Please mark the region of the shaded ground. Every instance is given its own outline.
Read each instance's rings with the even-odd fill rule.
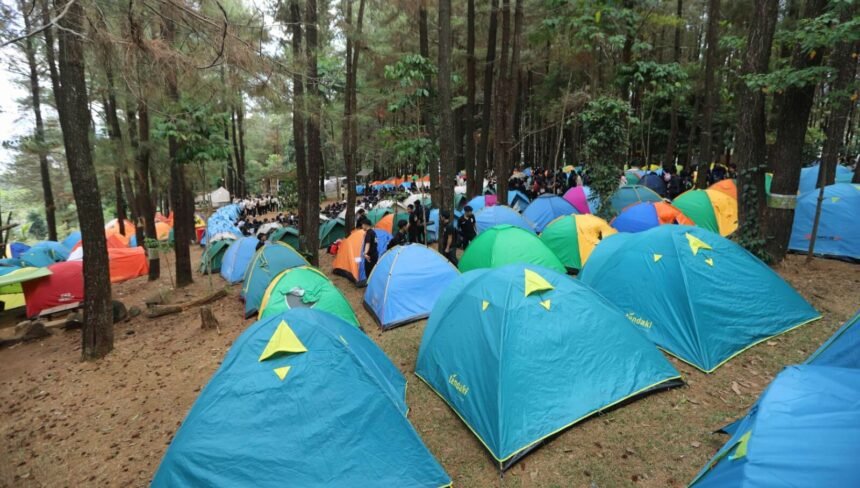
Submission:
[[[79,331],[59,332],[45,340],[0,350],[0,486],[145,486],[149,482],[175,430],[237,336],[252,322],[243,320],[238,285],[231,288],[231,296],[212,305],[222,331],[201,330],[197,309],[154,320],[138,317],[116,327],[116,350],[105,359],[94,363],[80,362]],[[736,358],[709,376],[671,359],[688,383],[685,387],[655,394],[569,429],[513,467],[502,480],[479,442],[436,395],[412,374],[424,321],[381,334],[361,304],[362,293],[341,277],[332,278],[350,300],[367,332],[409,379],[407,399],[413,425],[459,487],[556,487],[685,486],[726,438],[710,432],[739,416],[783,366],[803,360],[860,306],[860,266],[820,259],[806,267],[801,257],[791,256],[778,271],[825,315],[823,319],[762,344]],[[139,305],[156,286],[141,278],[114,287],[117,297],[129,306]],[[209,290],[209,279],[199,276],[196,283],[182,294],[201,296]],[[325,255],[321,268],[330,275],[331,258]],[[211,287],[224,286],[220,277],[213,277]]]

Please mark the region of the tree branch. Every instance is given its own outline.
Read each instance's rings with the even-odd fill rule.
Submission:
[[[11,44],[13,44],[32,36],[36,35],[57,24],[68,12],[70,8],[77,0],[69,0],[62,11],[48,23],[32,31],[20,36],[4,42],[0,44],[0,48],[3,48]]]

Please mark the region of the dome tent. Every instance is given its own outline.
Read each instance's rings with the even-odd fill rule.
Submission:
[[[220,271],[224,255],[234,239],[222,239],[210,243],[204,250],[202,254],[199,268],[199,272],[203,274],[216,273]]]
[[[477,232],[480,233],[494,226],[505,224],[514,226],[532,232],[534,228],[533,224],[524,217],[510,207],[501,205],[497,205],[490,207],[485,207],[475,214]]]
[[[544,194],[534,200],[523,213],[523,216],[534,224],[535,231],[539,233],[553,220],[562,216],[578,213],[576,209],[566,200],[553,194]]]
[[[587,186],[576,186],[567,190],[564,195],[563,198],[571,204],[576,209],[578,213],[583,214],[593,213],[599,208],[599,200],[596,194],[592,193],[591,189]]]
[[[389,329],[427,317],[436,301],[447,285],[459,275],[458,270],[444,257],[435,251],[420,244],[411,244],[403,246],[396,246],[382,256],[370,276],[364,296],[364,305],[383,329]]]
[[[820,164],[817,162],[811,166],[803,168],[801,170],[798,193],[803,194],[816,189],[818,184]],[[853,177],[853,171],[848,167],[837,163],[835,174],[835,179],[834,183],[850,183]]]
[[[283,242],[298,250],[300,245],[299,240],[299,230],[291,226],[287,226],[274,230],[267,240],[270,242]]]
[[[667,188],[662,176],[650,171],[641,178],[638,184],[651,190],[662,198],[666,197]]]
[[[626,207],[635,203],[646,201],[657,202],[662,201],[662,198],[656,193],[645,186],[633,184],[634,185],[625,185],[619,188],[612,196],[609,203],[611,208],[616,212],[620,212]]]
[[[509,225],[498,225],[483,232],[474,239],[461,257],[459,264],[460,271],[464,272],[480,268],[493,268],[520,262],[546,267],[562,273],[566,272],[564,266],[558,258],[534,233]]]
[[[256,252],[256,247],[259,242],[255,237],[244,237],[233,241],[225,252],[222,260],[220,272],[221,276],[227,281],[232,284],[241,282],[243,278],[248,265]]]
[[[517,190],[509,189],[507,196],[507,201],[508,206],[516,211],[521,212],[525,210],[530,203],[529,198],[523,193]]]
[[[310,265],[297,251],[287,244],[280,242],[263,245],[255,254],[247,266],[243,280],[241,295],[245,303],[245,318],[251,317],[258,311],[265,292],[273,278],[284,270],[295,267]]]
[[[626,322],[623,313],[582,283],[548,269],[529,265],[515,264],[496,269],[471,271],[458,277],[437,301],[421,341],[415,370],[417,375],[447,402],[485,446],[502,469],[506,469],[546,439],[594,414],[645,392],[678,384],[679,374],[659,351]]]
[[[814,253],[833,257],[860,260],[860,184],[840,183],[826,186],[822,203],[820,218],[815,245]],[[808,252],[817,205],[819,191],[813,191],[800,195],[797,201],[788,249],[801,252]]]
[[[673,201],[673,205],[689,218],[694,221],[697,226],[724,236],[728,236],[736,230],[738,225],[738,202],[722,191],[713,189],[703,190],[687,190]]]
[[[349,303],[340,291],[323,273],[311,266],[300,266],[285,270],[272,279],[263,297],[259,315],[261,319],[285,312],[290,309],[307,308],[330,313],[357,327],[361,326]]]
[[[562,262],[568,271],[579,271],[587,261],[594,248],[605,238],[617,232],[602,219],[590,214],[584,215],[569,215],[560,217],[551,222],[540,235],[540,239]]]
[[[357,284],[364,284],[367,279],[364,267],[364,257],[363,250],[365,234],[364,230],[359,228],[355,230],[345,239],[341,241],[337,254],[332,263],[333,269],[333,273],[346,278]],[[387,250],[387,243],[392,239],[392,235],[381,229],[373,229],[377,236],[377,251],[381,257]]]
[[[319,229],[319,245],[320,249],[328,248],[332,244],[338,240],[344,238],[346,234],[345,222],[341,219],[330,219],[320,224]]]
[[[686,216],[678,209],[669,203],[661,202],[640,202],[627,207],[616,217],[611,222],[612,227],[621,232],[630,232],[632,233],[644,231],[659,225],[673,224],[690,225],[694,225],[694,222]]]
[[[818,312],[766,265],[735,243],[703,229],[687,226],[660,226],[635,234],[620,233],[605,240],[595,250],[580,275],[581,280],[592,287],[625,312],[629,320],[657,345],[669,353],[707,373],[712,372],[731,358],[758,343],[819,318]]]
[[[197,486],[297,486],[306,487],[345,486],[378,487],[401,486],[436,488],[450,485],[450,478],[430,453],[406,417],[405,378],[377,346],[361,331],[331,314],[310,309],[296,309],[257,321],[237,338],[218,370],[199,396],[169,446],[152,481],[152,487]]]

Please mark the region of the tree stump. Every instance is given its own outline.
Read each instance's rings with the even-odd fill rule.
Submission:
[[[216,329],[220,335],[220,325],[217,319],[214,315],[210,306],[202,306],[200,308],[201,328],[205,330],[208,329]]]
[[[116,300],[112,300],[113,320],[114,324],[128,320],[129,316],[126,306],[121,302]]]

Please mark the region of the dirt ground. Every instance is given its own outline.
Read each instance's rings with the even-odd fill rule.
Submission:
[[[221,330],[201,330],[197,309],[153,320],[140,316],[115,326],[115,351],[99,362],[81,362],[79,331],[57,332],[46,340],[0,349],[0,486],[30,487],[93,486],[143,486],[149,483],[169,442],[200,391],[216,369],[235,338],[252,322],[243,320],[238,285],[231,288],[231,295],[212,305]],[[407,377],[410,420],[458,487],[664,487],[685,486],[726,438],[711,431],[740,416],[783,365],[802,361],[857,309],[860,302],[860,266],[822,259],[806,266],[802,257],[792,256],[777,270],[824,314],[823,319],[752,348],[709,376],[671,359],[688,383],[683,387],[655,394],[572,427],[526,457],[501,478],[484,448],[443,402],[412,374],[425,321],[381,333],[361,304],[363,292],[341,277],[332,277],[348,298],[368,333]],[[140,278],[115,286],[115,297],[129,306],[144,308],[142,300],[158,286]],[[179,302],[225,285],[221,278],[196,276],[197,282],[176,298]],[[331,257],[322,258],[322,269],[331,276]],[[160,285],[169,283],[165,272]]]

